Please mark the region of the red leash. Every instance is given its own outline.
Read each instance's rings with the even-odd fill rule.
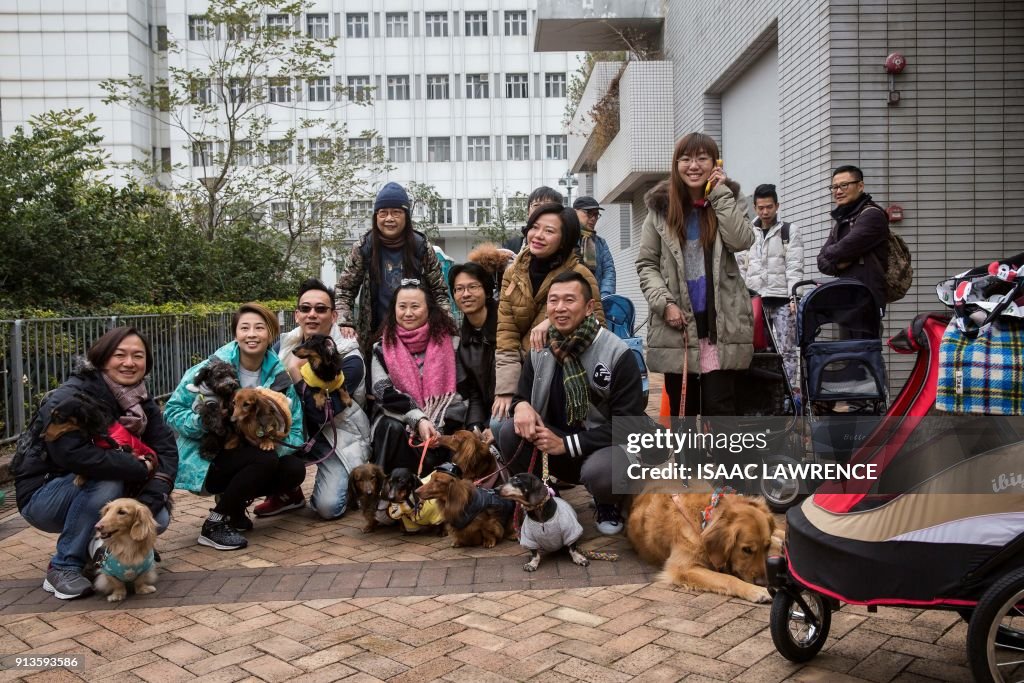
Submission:
[[[410,435],[408,442],[411,448],[417,448],[422,446],[422,451],[417,471],[417,477],[422,476],[422,470],[425,460],[426,455],[429,449],[437,445],[436,437],[432,437],[422,444],[418,444],[414,443],[414,438]]]

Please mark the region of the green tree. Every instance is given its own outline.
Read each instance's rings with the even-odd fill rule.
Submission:
[[[494,188],[490,204],[492,208],[488,211],[485,219],[478,219],[477,225],[479,238],[475,243],[492,242],[499,246],[503,245],[507,239],[517,233],[525,224],[527,217],[527,204],[528,196],[520,191],[506,197],[501,196],[497,188]]]
[[[348,231],[338,203],[364,194],[376,175],[388,169],[384,152],[374,131],[363,131],[351,149],[346,125],[327,116],[328,112],[347,105],[348,100],[364,105],[371,103],[368,88],[351,93],[342,85],[328,86],[333,76],[336,38],[309,37],[295,22],[313,4],[302,0],[211,0],[205,14],[191,16],[186,50],[173,34],[168,41],[168,76],[151,84],[140,74],[101,82],[108,103],[119,103],[145,113],[179,131],[186,141],[183,151],[191,163],[172,166],[172,187],[183,210],[212,240],[230,224],[261,222],[279,229],[284,238],[278,264],[281,275],[298,262],[318,270],[324,251],[346,239]],[[303,115],[309,108],[303,103],[313,92],[325,102],[314,106],[325,115]]]

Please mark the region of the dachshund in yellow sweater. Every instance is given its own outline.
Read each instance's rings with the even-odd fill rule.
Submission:
[[[315,334],[306,339],[293,350],[294,356],[308,361],[301,368],[302,379],[310,389],[314,391],[314,399],[317,407],[322,409],[331,393],[338,392],[341,403],[347,409],[353,401],[343,386],[344,376],[342,369],[342,356],[338,351],[333,339],[329,335]]]

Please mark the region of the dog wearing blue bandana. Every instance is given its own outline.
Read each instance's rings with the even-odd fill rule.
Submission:
[[[98,593],[106,595],[109,602],[122,601],[127,595],[128,586],[133,586],[135,594],[148,594],[156,591],[155,545],[157,534],[156,523],[149,508],[132,498],[119,498],[108,503],[102,508],[100,521],[95,526],[97,538],[103,542],[103,553],[98,562],[94,588]]]

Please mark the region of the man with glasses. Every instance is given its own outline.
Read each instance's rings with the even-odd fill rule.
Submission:
[[[295,384],[302,382],[302,367],[308,362],[294,355],[293,351],[301,343],[316,334],[329,336],[342,357],[343,386],[353,399],[352,405],[346,409],[335,400],[337,409],[329,420],[324,408],[316,406],[312,391],[297,387],[302,400],[306,437],[317,435],[313,453],[314,459],[324,458],[317,466],[317,472],[310,504],[322,519],[337,519],[346,511],[349,474],[354,467],[366,462],[369,456],[369,421],[362,407],[365,401],[364,375],[366,367],[356,339],[344,338],[337,325],[338,314],[334,305],[334,291],[315,277],[301,283],[294,318],[297,328],[281,335],[278,345],[278,355]],[[300,487],[287,493],[269,497],[252,511],[258,517],[264,517],[303,507],[306,501]]]
[[[888,259],[889,222],[887,214],[864,190],[863,172],[855,166],[845,165],[837,168],[833,173],[830,190],[837,206],[831,213],[835,223],[817,258],[818,270],[825,275],[853,278],[861,281],[871,290],[879,308],[884,309],[886,302],[885,269]]]
[[[616,275],[614,261],[607,243],[604,239],[598,236],[596,232],[596,224],[600,216],[600,212],[604,210],[592,196],[581,196],[573,203],[573,207],[576,211],[581,227],[581,237],[578,250],[581,262],[592,271],[598,283],[601,297],[615,293],[616,285]]]

